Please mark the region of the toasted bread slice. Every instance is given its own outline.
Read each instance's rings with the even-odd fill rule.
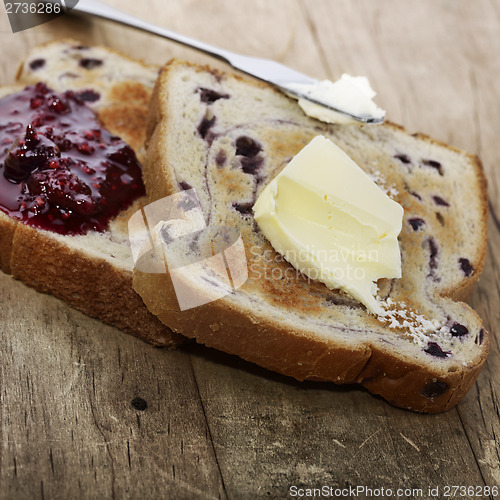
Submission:
[[[53,294],[77,309],[153,344],[163,346],[173,346],[181,341],[181,337],[173,333],[146,309],[141,298],[132,290],[132,262],[127,225],[128,218],[145,203],[144,196],[111,221],[107,230],[103,232],[91,231],[84,235],[69,236],[34,228],[19,222],[0,211],[0,264],[3,270],[40,291]],[[140,158],[144,140],[148,101],[157,76],[157,68],[132,60],[109,49],[100,47],[84,47],[77,41],[65,40],[34,48],[19,69],[17,82],[22,86],[17,89],[4,89],[3,95],[16,91],[31,83],[43,82],[57,92],[73,90],[95,110],[105,127],[131,145]]]
[[[135,269],[134,286],[151,311],[173,330],[203,343],[300,380],[320,380],[338,383],[358,383],[397,406],[421,412],[436,413],[453,407],[475,382],[488,353],[488,338],[478,315],[462,301],[472,289],[482,271],[486,248],[486,182],[478,158],[418,134],[410,134],[397,125],[369,126],[327,125],[304,116],[296,102],[263,83],[174,60],[163,69],[153,94],[148,125],[147,159],[143,174],[150,202],[190,188],[196,189],[207,224],[234,227],[241,233],[248,263],[248,279],[240,289],[227,289],[224,298],[180,312],[170,274],[151,274]],[[299,274],[273,250],[253,219],[252,206],[263,188],[303,146],[319,133],[331,139],[358,163],[389,195],[404,207],[403,229],[399,237],[403,274],[401,279],[379,280],[379,295],[393,304],[388,318],[377,318],[349,296]],[[207,296],[221,285],[213,280],[198,281],[188,271],[183,276],[186,286],[205,290]],[[167,240],[160,223],[156,236]]]

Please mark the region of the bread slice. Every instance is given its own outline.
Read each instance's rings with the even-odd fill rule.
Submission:
[[[234,227],[241,233],[248,263],[248,280],[238,289],[227,288],[225,298],[180,312],[170,274],[152,274],[135,269],[134,287],[151,311],[172,329],[197,341],[298,379],[331,381],[337,383],[359,383],[396,406],[422,412],[437,413],[453,407],[474,383],[488,353],[488,338],[478,315],[462,301],[470,292],[482,271],[486,248],[486,183],[478,158],[418,134],[410,134],[397,125],[369,126],[327,125],[304,116],[296,102],[261,82],[174,60],[163,69],[152,98],[148,126],[147,159],[143,174],[150,202],[189,188],[195,188],[208,226]],[[253,219],[252,206],[263,188],[303,146],[319,133],[331,139],[358,163],[385,191],[405,208],[403,227],[399,239],[402,256],[403,279],[379,280],[380,295],[392,304],[387,318],[377,318],[351,297],[310,280],[296,271],[272,249]],[[187,287],[208,295],[222,285],[210,279],[200,283],[187,271],[183,278]],[[168,240],[160,222],[156,236]]]
[[[181,341],[181,337],[173,333],[148,311],[141,299],[132,288],[132,261],[127,226],[128,218],[145,203],[144,196],[110,222],[109,229],[103,232],[92,231],[84,235],[68,236],[34,228],[19,222],[0,211],[0,264],[3,270],[37,290],[53,294],[77,309],[153,344],[163,346],[173,346]],[[128,58],[109,49],[100,47],[86,47],[72,39],[52,43],[33,49],[19,69],[18,78],[19,88],[4,89],[3,95],[16,91],[31,83],[43,82],[58,93],[73,89],[95,110],[105,127],[131,145],[140,158],[144,141],[147,107],[159,69]]]

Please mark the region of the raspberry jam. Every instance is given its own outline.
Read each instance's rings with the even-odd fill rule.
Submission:
[[[145,193],[140,166],[132,149],[120,139],[103,128],[94,112],[71,90],[58,95],[41,82],[0,100],[0,210],[28,225],[68,235],[84,234],[91,230],[104,231],[112,218]]]

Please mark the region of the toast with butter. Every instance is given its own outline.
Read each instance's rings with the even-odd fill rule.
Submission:
[[[402,127],[389,123],[379,126],[328,125],[306,117],[295,102],[262,82],[174,60],[164,67],[153,92],[147,130],[147,158],[143,174],[149,202],[194,188],[207,226],[224,226],[236,229],[241,235],[246,251],[248,278],[240,288],[227,288],[224,297],[197,307],[180,311],[169,267],[164,264],[164,272],[149,273],[137,267],[134,272],[134,287],[151,311],[171,329],[205,344],[299,380],[315,380],[360,384],[397,406],[420,412],[436,413],[454,407],[473,385],[488,354],[488,336],[478,315],[462,301],[468,296],[482,271],[486,249],[486,182],[478,158],[419,134],[408,134]],[[379,295],[389,306],[386,316],[378,317],[341,290],[332,290],[298,272],[272,248],[254,220],[252,208],[263,189],[311,139],[320,134],[332,140],[404,208],[403,228],[399,236],[403,278],[378,280]],[[180,274],[187,287],[216,297],[220,283],[213,279],[197,280],[190,272]],[[155,227],[155,237],[166,243],[173,238],[162,222]],[[190,246],[203,244],[195,237]]]
[[[46,166],[31,173],[21,172],[20,177],[3,184],[0,199],[0,264],[3,270],[37,290],[55,295],[77,309],[155,345],[173,346],[181,341],[181,337],[173,333],[148,311],[141,299],[132,288],[132,261],[127,226],[128,218],[145,203],[139,166],[132,148],[141,161],[148,103],[159,70],[103,47],[88,47],[70,39],[47,44],[33,49],[19,68],[17,80],[20,87],[4,89],[2,97],[12,95],[8,105],[3,100],[2,134],[13,124],[19,127],[4,139],[2,182],[8,177],[8,169],[19,170],[19,164],[12,163],[12,154],[7,151],[13,141],[28,142],[27,122],[16,122],[14,106],[19,106],[28,114],[52,107],[47,113],[47,123],[37,117],[39,124],[31,126],[31,133],[38,145],[30,154],[44,154],[55,161],[53,172]],[[77,168],[91,169],[88,163],[99,153],[101,147],[104,154],[94,162],[110,162],[109,156],[114,154],[121,167],[132,164],[136,177],[135,181],[125,173],[119,182],[112,181],[110,169],[102,183],[108,183],[108,195],[102,195],[103,204],[117,198],[111,191],[127,189],[136,181],[136,190],[132,192],[130,200],[120,200],[113,216],[96,231],[93,222],[98,216],[92,206],[85,208],[84,203],[89,202],[88,185],[82,185],[65,166],[60,165],[63,160]],[[43,217],[49,195],[53,203],[91,214],[91,229],[80,234],[60,232],[23,223],[8,210],[14,199],[7,201],[10,186],[21,187],[23,195]],[[57,146],[44,146],[48,139],[47,124],[51,120],[57,120],[53,128],[66,127],[66,132],[53,141]],[[89,120],[88,143],[75,139],[75,129],[81,129],[84,114]],[[37,137],[37,126],[44,130],[44,137]],[[68,215],[68,210],[62,214],[61,222]],[[50,226],[50,208],[46,221]],[[23,215],[29,217],[31,212],[24,210]],[[97,114],[98,120],[94,121],[95,116],[87,107]],[[69,103],[72,113],[64,107]],[[102,136],[107,136],[107,146]]]

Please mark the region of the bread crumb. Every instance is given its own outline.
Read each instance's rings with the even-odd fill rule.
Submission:
[[[384,311],[384,314],[377,317],[380,322],[386,323],[389,328],[403,330],[404,334],[410,337],[418,344],[424,347],[430,339],[439,336],[445,336],[449,335],[449,331],[444,324],[437,320],[430,320],[423,315],[418,314],[410,309],[405,302],[396,303],[390,298],[383,300],[379,298],[378,302],[380,306]]]
[[[400,192],[393,186],[387,186],[387,182],[385,178],[378,170],[372,173],[368,173],[368,175],[372,181],[376,184],[391,198],[395,198]]]

